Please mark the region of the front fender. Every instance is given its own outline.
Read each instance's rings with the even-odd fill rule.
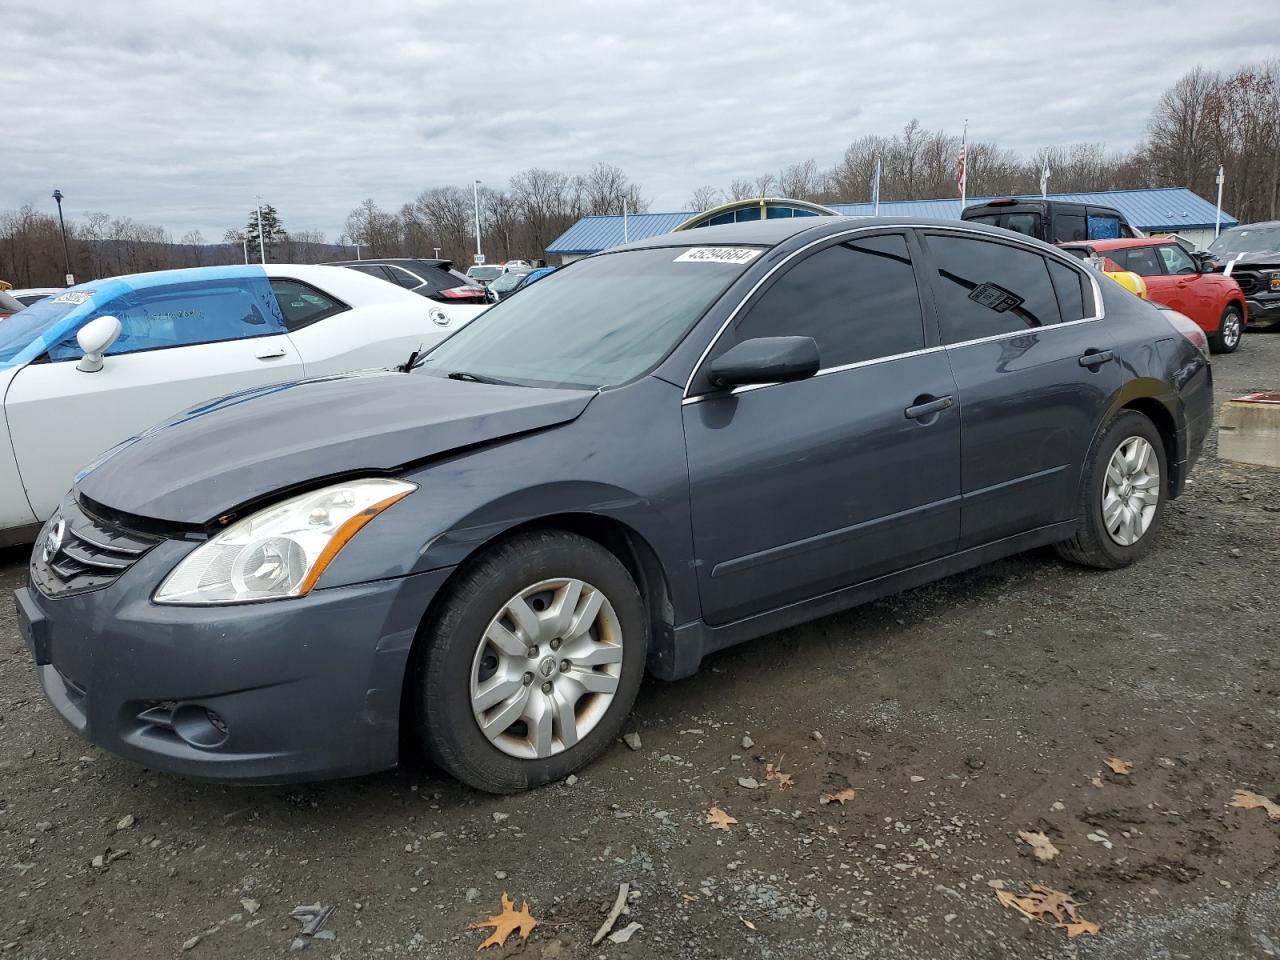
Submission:
[[[677,618],[696,619],[699,610],[693,568],[687,470],[678,388],[651,378],[599,396],[577,420],[552,429],[514,438],[419,467],[403,474],[420,488],[373,520],[339,554],[318,583],[324,587],[396,577],[456,566],[512,529],[548,517],[568,514],[604,517],[622,525],[647,543],[660,560]]]

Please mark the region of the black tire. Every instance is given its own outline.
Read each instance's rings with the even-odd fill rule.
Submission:
[[[1079,497],[1079,525],[1076,533],[1069,539],[1054,546],[1060,557],[1073,563],[1103,569],[1117,569],[1128,565],[1141,557],[1150,549],[1161,524],[1168,497],[1168,467],[1164,441],[1154,424],[1144,414],[1126,409],[1112,419],[1103,431],[1084,470]],[[1157,458],[1159,469],[1158,500],[1148,527],[1132,545],[1123,545],[1112,538],[1103,520],[1103,484],[1108,466],[1115,451],[1131,437],[1141,437],[1151,445]]]
[[[1231,353],[1236,351],[1239,347],[1243,332],[1243,313],[1236,304],[1229,304],[1224,310],[1217,333],[1208,337],[1211,353]]]
[[[520,534],[492,548],[458,576],[437,614],[423,626],[410,670],[414,702],[410,704],[420,740],[435,763],[464,783],[489,793],[510,793],[562,779],[598,758],[619,735],[638,692],[645,666],[649,632],[648,616],[636,583],[616,556],[594,541],[563,530],[541,530]],[[486,629],[511,598],[530,586],[552,578],[578,578],[602,591],[612,606],[622,633],[622,657],[617,688],[610,705],[591,730],[573,746],[544,758],[525,759],[509,755],[489,741],[479,726],[471,704],[472,662]]]

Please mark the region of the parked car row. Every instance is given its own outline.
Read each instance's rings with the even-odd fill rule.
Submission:
[[[425,301],[404,286],[341,267],[268,264],[161,271],[83,283],[37,302],[0,323],[0,392],[6,429],[0,451],[0,540],[30,539],[35,526],[49,516],[81,468],[115,444],[141,432],[169,413],[236,391],[302,379],[405,363],[481,313],[487,304],[460,300]]]
[[[1203,332],[1125,291],[1058,247],[974,222],[807,217],[717,226],[652,238],[586,258],[507,297],[420,353],[421,299],[394,284],[339,267],[238,269],[183,280],[196,286],[166,300],[161,279],[133,278],[88,285],[28,309],[44,319],[0,348],[10,362],[6,409],[15,443],[37,431],[100,449],[102,410],[125,403],[96,390],[115,376],[145,420],[198,393],[190,408],[116,446],[83,469],[42,528],[18,602],[18,620],[49,702],[80,736],[156,770],[255,782],[355,774],[393,766],[414,737],[443,769],[479,789],[511,792],[566,777],[600,755],[619,735],[645,672],[683,678],[722,648],[1013,553],[1053,543],[1068,561],[1122,568],[1149,550],[1169,500],[1181,494],[1212,422],[1212,379]],[[374,337],[375,315],[356,316],[356,301],[405,297],[403,335]],[[393,370],[316,379],[313,374],[401,360]],[[10,472],[32,495],[24,446]],[[108,316],[119,316],[125,352],[114,352],[110,335]],[[179,347],[197,331],[214,343]],[[65,488],[64,470],[41,489]],[[277,363],[297,366],[281,384]],[[220,363],[236,376],[205,376]]]

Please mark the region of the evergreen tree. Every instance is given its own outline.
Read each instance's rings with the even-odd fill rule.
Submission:
[[[287,240],[288,234],[281,225],[279,216],[274,206],[264,203],[261,208],[261,219],[262,245],[267,262],[274,262],[277,245]],[[256,207],[249,213],[244,233],[247,239],[250,262],[259,256],[259,214]]]

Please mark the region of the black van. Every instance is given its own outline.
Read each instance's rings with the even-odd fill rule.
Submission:
[[[1132,227],[1118,210],[1105,206],[1039,199],[1000,199],[964,208],[961,215],[962,221],[975,221],[1007,229],[1052,243],[1136,237],[1144,235]]]

